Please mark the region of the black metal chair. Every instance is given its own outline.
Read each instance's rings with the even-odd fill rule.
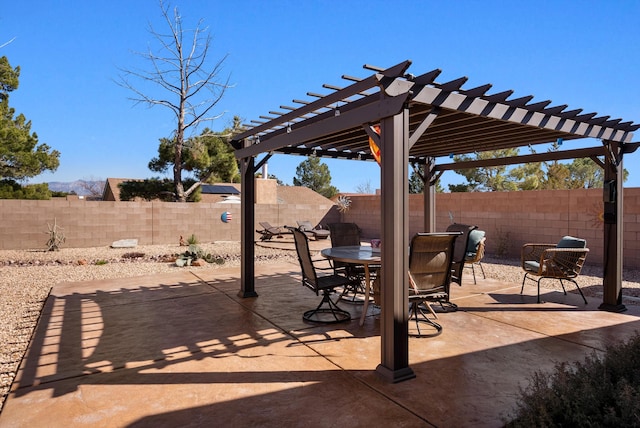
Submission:
[[[364,304],[363,296],[365,295],[365,270],[364,266],[336,261],[334,261],[333,266],[336,273],[343,274],[351,279],[352,283],[344,288],[340,298],[346,302],[354,304]],[[361,229],[354,223],[332,223],[328,225],[332,247],[357,246],[361,246]],[[379,266],[371,266],[370,269],[371,280],[373,281],[376,273]]]
[[[447,227],[446,232],[456,232],[461,233],[455,244],[452,265],[452,275],[451,282],[454,282],[461,286],[462,284],[462,277],[469,240],[470,232],[478,228],[477,226],[457,223],[453,223]]]
[[[302,274],[302,284],[312,290],[318,295],[322,292],[323,297],[320,303],[315,309],[304,312],[303,319],[310,322],[321,323],[335,323],[347,321],[351,320],[351,314],[347,311],[340,309],[331,299],[331,295],[337,287],[344,287],[352,282],[348,277],[334,273],[323,276],[318,276],[317,271],[323,269],[316,268],[312,259],[309,248],[308,238],[304,232],[291,227],[294,239],[297,255],[300,263]]]
[[[441,334],[442,326],[429,318],[423,309],[424,306],[437,320],[437,315],[430,305],[432,303],[442,304],[449,301],[448,290],[452,272],[452,265],[455,242],[460,235],[459,233],[419,233],[412,238],[409,257],[409,322],[415,321],[417,334],[410,334],[416,336],[423,336],[420,327],[420,323],[425,323],[437,330],[431,336]]]

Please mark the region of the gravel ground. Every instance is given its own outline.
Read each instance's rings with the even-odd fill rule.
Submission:
[[[0,350],[0,412],[27,347],[39,317],[43,304],[53,285],[65,281],[71,282],[136,276],[174,271],[179,268],[172,261],[174,255],[184,252],[187,248],[174,245],[160,246],[138,246],[134,248],[120,249],[105,247],[70,249],[64,248],[53,253],[40,250],[10,251],[0,251]],[[199,245],[205,252],[224,259],[224,264],[207,264],[201,267],[188,267],[193,270],[240,266],[240,242],[217,242]],[[519,261],[484,258],[483,265],[487,277],[519,284],[523,280]],[[586,296],[598,297],[602,290],[601,269],[586,266],[578,281]],[[625,271],[623,285],[623,303],[627,305],[640,304],[640,271]],[[297,259],[294,251],[256,246],[256,264],[263,264],[276,260],[297,263]],[[543,281],[542,287],[560,289],[558,281]],[[480,273],[476,268],[476,276]]]

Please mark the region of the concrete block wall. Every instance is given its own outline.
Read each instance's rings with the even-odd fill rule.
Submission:
[[[381,200],[380,195],[355,195],[350,197],[351,201],[351,205],[349,209],[346,213],[340,213],[340,221],[356,223],[362,231],[362,238],[367,239],[379,239],[381,227]]]
[[[46,249],[48,224],[53,225],[54,219],[66,237],[65,247],[81,248],[111,245],[114,240],[136,238],[140,245],[179,244],[180,235],[186,239],[193,233],[202,242],[230,240],[240,240],[241,204],[228,203],[120,202],[53,199],[46,201],[12,200],[0,200],[0,249]],[[275,225],[296,225],[296,220],[308,220],[315,224],[324,224],[340,220],[333,205],[289,204],[256,204],[256,222],[268,221]],[[223,212],[231,213],[232,221],[224,223],[221,218]]]
[[[54,199],[48,201],[0,200],[0,249],[44,249],[47,241],[47,224],[53,224],[55,218],[67,238],[65,246],[78,248],[109,245],[117,239],[138,238],[140,245],[177,243],[181,234],[185,239],[193,233],[203,242],[240,239],[240,204],[213,203],[114,202]],[[602,189],[579,189],[548,191],[470,193],[441,193],[436,196],[436,230],[444,230],[452,221],[476,225],[487,232],[487,253],[519,259],[522,245],[528,242],[557,242],[564,234],[586,238],[590,252],[586,263],[602,265],[603,253]],[[315,225],[343,221],[357,223],[363,231],[363,239],[380,238],[380,195],[351,195],[352,205],[346,213],[338,212],[335,205],[289,204],[256,204],[256,222],[267,221],[275,226],[296,225],[296,220],[309,220]],[[627,188],[624,197],[624,267],[640,269],[640,188]],[[424,230],[423,195],[409,195],[409,229],[411,235]],[[232,221],[224,224],[220,218],[225,210],[232,214]]]
[[[529,242],[556,243],[563,235],[572,235],[586,239],[590,252],[586,263],[598,265],[602,264],[604,251],[603,246],[602,189],[579,189],[575,190],[557,190],[513,192],[440,193],[436,195],[436,230],[445,230],[451,221],[476,225],[487,232],[487,253],[519,259],[522,245]],[[627,188],[624,197],[624,242],[623,247],[624,267],[640,269],[640,188]],[[344,221],[355,222],[361,227],[365,238],[378,238],[380,229],[380,197],[375,195],[351,195],[352,204],[350,210],[344,214]],[[410,235],[424,230],[423,195],[410,195],[409,204]]]

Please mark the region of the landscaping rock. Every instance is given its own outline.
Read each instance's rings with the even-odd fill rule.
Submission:
[[[138,244],[138,239],[121,239],[123,240],[114,241],[111,245],[112,248],[133,248],[137,246]]]

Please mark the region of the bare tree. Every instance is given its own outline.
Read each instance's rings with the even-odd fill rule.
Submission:
[[[227,54],[210,67],[208,59],[211,45],[211,37],[201,19],[193,30],[183,29],[183,21],[176,7],[170,14],[170,8],[160,1],[162,15],[170,30],[168,34],[159,33],[150,25],[149,31],[160,45],[157,54],[150,49],[146,52],[135,52],[151,64],[150,71],[123,69],[118,84],[132,91],[136,95],[130,98],[137,103],[143,103],[151,107],[162,106],[172,111],[176,119],[176,127],[171,138],[174,144],[173,178],[176,200],[182,202],[186,201],[188,195],[198,187],[199,182],[185,192],[182,182],[183,148],[188,138],[187,134],[195,135],[199,124],[219,118],[223,114],[213,115],[211,110],[222,98],[229,86],[229,77],[223,80],[219,78]],[[129,82],[131,78],[159,87],[162,94],[150,94]]]
[[[90,176],[79,181],[79,185],[85,195],[92,199],[101,199],[102,197],[105,184],[105,180]]]
[[[371,185],[370,179],[365,182],[363,182],[357,185],[355,189],[355,192],[361,194],[371,194],[375,193]]]

